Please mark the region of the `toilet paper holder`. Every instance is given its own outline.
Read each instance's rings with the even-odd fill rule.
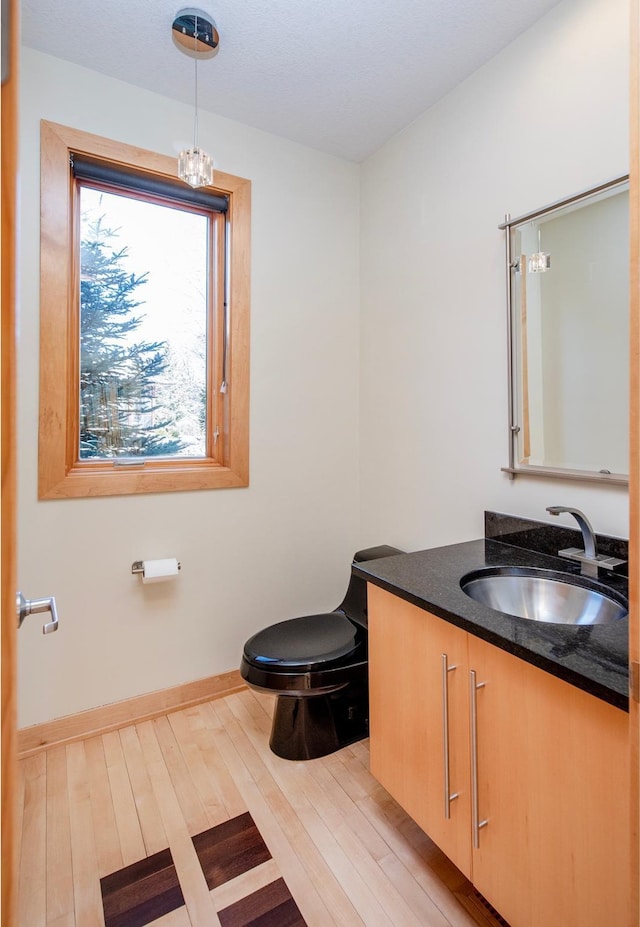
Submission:
[[[131,574],[144,574],[144,561],[139,560],[133,562],[131,568]],[[177,566],[178,570],[181,571],[181,562],[178,561]]]

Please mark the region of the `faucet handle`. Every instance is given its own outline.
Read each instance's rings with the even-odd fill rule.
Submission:
[[[595,559],[586,555],[584,550],[577,548],[569,548],[558,551],[558,556],[568,559],[580,562],[584,565],[593,565],[595,569],[594,575],[597,575],[597,568],[602,568],[614,572],[618,567],[626,565],[627,561],[602,554],[597,554]]]

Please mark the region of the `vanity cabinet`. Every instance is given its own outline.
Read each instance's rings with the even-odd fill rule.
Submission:
[[[369,584],[369,641],[371,772],[513,927],[556,925],[567,927],[626,927],[629,892],[628,719],[626,713],[387,592]]]

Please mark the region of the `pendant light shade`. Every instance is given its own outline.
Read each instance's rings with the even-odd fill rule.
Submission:
[[[213,184],[213,162],[210,156],[201,148],[190,148],[180,152],[178,160],[178,177],[193,187],[208,186]]]
[[[213,181],[213,161],[210,155],[198,146],[197,138],[198,128],[198,59],[212,57],[216,52],[219,42],[219,36],[214,22],[210,16],[201,10],[193,8],[185,8],[177,13],[172,26],[172,35],[174,43],[180,51],[194,59],[194,129],[193,146],[180,152],[178,160],[178,177],[194,188],[211,185]]]

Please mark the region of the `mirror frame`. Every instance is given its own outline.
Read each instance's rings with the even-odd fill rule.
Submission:
[[[514,379],[517,375],[518,365],[514,362],[519,348],[514,335],[514,270],[516,265],[513,259],[511,237],[513,228],[532,220],[552,213],[566,206],[572,205],[600,193],[629,183],[629,174],[616,178],[513,219],[506,213],[505,222],[497,227],[505,232],[506,260],[507,322],[508,356],[508,466],[500,468],[512,481],[517,476],[545,477],[594,482],[604,484],[628,486],[629,482],[628,474],[523,464],[517,463],[517,451],[518,435],[521,429],[517,414],[516,387]]]

